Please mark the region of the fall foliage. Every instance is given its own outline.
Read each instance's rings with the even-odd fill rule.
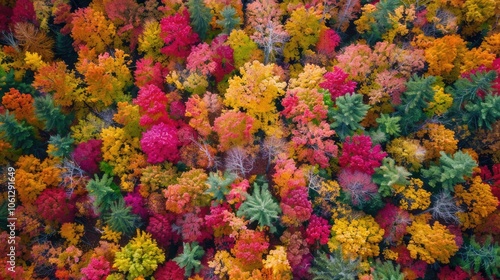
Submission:
[[[500,279],[498,250],[500,239],[500,9],[499,0],[375,0],[251,0],[142,0],[0,0],[0,239],[0,259],[7,268],[0,270],[0,279],[88,279],[96,280],[191,279],[265,280],[298,279]]]

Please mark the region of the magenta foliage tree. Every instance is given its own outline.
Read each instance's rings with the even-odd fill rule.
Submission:
[[[307,225],[305,237],[306,242],[310,245],[316,244],[317,241],[321,245],[326,245],[328,242],[330,231],[331,226],[329,225],[327,220],[321,217],[315,215],[311,215],[308,226]]]
[[[374,168],[380,167],[382,160],[388,153],[383,152],[381,146],[378,144],[373,146],[371,138],[365,135],[356,135],[352,137],[348,136],[343,145],[342,154],[339,158],[339,163],[342,168],[346,168],[355,171],[359,171],[371,175],[375,172]]]
[[[162,19],[160,23],[161,31],[160,35],[166,45],[160,50],[164,55],[180,58],[186,58],[189,54],[193,45],[197,43],[199,40],[198,34],[193,31],[190,25],[190,18],[189,13],[186,8],[183,12],[179,12],[175,14]]]
[[[99,257],[91,259],[87,267],[83,268],[81,272],[83,276],[82,280],[97,280],[106,279],[106,278],[110,273],[111,269],[111,265],[108,261],[104,256],[99,256]]]
[[[160,123],[155,125],[149,130],[143,133],[142,138],[140,141],[142,149],[147,156],[147,161],[152,164],[161,163],[167,160],[176,163],[180,159],[179,150],[180,143],[177,134],[177,130],[175,126],[171,124]]]
[[[210,213],[206,215],[205,215],[204,219],[205,221],[205,225],[214,229],[219,229],[227,225],[226,217],[226,213],[230,213],[232,211],[229,205],[230,204],[225,203],[224,204],[216,205],[210,207]]]
[[[150,84],[140,88],[137,98],[133,102],[140,107],[141,118],[140,119],[140,125],[146,127],[150,127],[153,125],[161,123],[170,123],[171,121],[169,117],[167,108],[168,104],[168,100],[166,94],[157,86],[153,84]]]
[[[302,187],[300,188],[296,188],[289,191],[287,193],[282,199],[280,206],[283,212],[282,218],[284,223],[295,225],[298,225],[303,222],[307,221],[311,217],[312,211],[312,206],[311,202],[308,198],[308,188]]]
[[[74,161],[85,171],[91,174],[99,172],[99,162],[102,161],[102,157],[101,150],[102,140],[91,139],[85,142],[78,144],[72,154]]]
[[[306,160],[313,165],[317,164],[322,168],[326,168],[329,164],[329,159],[338,155],[338,148],[333,139],[329,139],[335,132],[326,121],[323,121],[317,125],[311,122],[304,125],[299,124],[296,129],[292,131],[292,144],[296,147],[299,160]]]
[[[229,46],[225,44],[226,38],[227,40],[227,35],[220,35],[213,40],[211,46],[213,53],[212,58],[216,65],[213,74],[217,82],[222,81],[226,75],[230,73],[235,69],[234,64],[233,49]]]
[[[342,96],[348,93],[354,92],[357,85],[357,83],[348,79],[348,74],[344,72],[341,68],[334,67],[333,71],[325,73],[323,77],[325,80],[319,84],[320,87],[329,91],[331,95],[332,100],[334,100],[338,97]]]
[[[170,117],[171,115],[172,119],[176,120],[180,119],[184,117],[186,112],[186,107],[185,103],[181,100],[176,100],[172,102],[171,103],[169,109]]]
[[[127,194],[124,198],[125,203],[127,207],[131,207],[131,212],[134,214],[138,215],[144,220],[145,220],[149,217],[148,211],[145,207],[144,202],[145,202],[143,197],[142,197],[140,193],[136,192],[132,192]]]

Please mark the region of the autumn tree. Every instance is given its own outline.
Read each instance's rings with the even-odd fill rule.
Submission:
[[[412,258],[416,259],[418,258],[430,264],[434,263],[437,261],[444,263],[449,263],[450,259],[459,249],[455,241],[455,236],[443,225],[438,222],[436,222],[432,225],[419,221],[415,221],[408,227],[408,231],[412,236],[410,242],[407,246]]]
[[[83,80],[77,76],[74,70],[69,70],[67,66],[64,62],[55,62],[41,66],[35,74],[33,86],[42,92],[52,94],[55,103],[62,106],[70,106],[75,103],[83,101],[83,95],[84,89],[82,88]]]
[[[88,102],[91,104],[98,104],[106,107],[117,101],[123,101],[125,96],[124,92],[133,82],[131,73],[128,67],[130,63],[128,60],[128,55],[124,53],[124,51],[118,49],[113,52],[107,52],[98,56],[97,61],[91,61],[87,59],[82,59],[77,63],[76,68],[84,77],[84,80],[86,84],[86,89],[84,101]]]
[[[215,120],[213,129],[216,131],[219,137],[220,149],[222,151],[226,151],[232,147],[240,145],[242,146],[253,143],[253,135],[256,131],[256,128],[254,124],[254,119],[243,112],[228,111],[221,114],[222,115]]]
[[[319,38],[321,30],[325,28],[324,24],[320,20],[320,16],[317,10],[313,8],[306,9],[305,7],[301,7],[294,11],[293,11],[285,26],[285,30],[290,34],[290,40],[285,45],[283,54],[286,62],[298,61],[302,55],[315,46]]]
[[[329,15],[333,21],[333,27],[338,31],[345,32],[349,26],[351,21],[356,18],[356,14],[360,12],[361,8],[361,4],[359,0],[335,0],[331,1],[324,1],[328,3],[324,8],[329,11]]]
[[[257,61],[253,61],[245,64],[240,70],[241,76],[234,76],[229,81],[229,87],[225,95],[224,104],[238,110],[246,110],[247,114],[255,119],[255,128],[264,130],[267,135],[275,135],[279,131],[277,110],[274,103],[275,99],[283,95],[284,91],[285,83],[280,81],[280,77],[275,73],[273,65],[265,65]],[[240,98],[243,94],[246,98]]]
[[[431,75],[442,76],[446,81],[451,82],[455,81],[458,77],[460,68],[460,64],[467,50],[465,42],[459,35],[447,35],[447,36],[433,40],[428,48],[425,49],[425,57],[429,65],[428,73]]]
[[[72,20],[72,26],[71,35],[74,40],[73,44],[76,48],[80,48],[80,45],[84,45],[95,50],[98,54],[104,52],[115,45],[115,40],[119,37],[115,37],[116,33],[116,26],[104,16],[103,12],[95,10],[90,7],[78,9],[75,13]]]
[[[173,15],[163,18],[160,23],[161,30],[160,37],[164,40],[165,46],[161,50],[162,53],[170,57],[185,59],[189,54],[193,45],[199,41],[199,35],[193,31],[189,23],[190,21],[189,11],[185,10],[183,12],[179,12]]]
[[[284,27],[281,23],[282,14],[275,0],[262,0],[260,1],[255,1],[248,5],[247,20],[249,26],[253,31],[251,37],[264,51],[264,63],[266,64],[274,61],[277,55],[281,53],[284,43],[288,40],[289,36],[287,31],[285,31]]]

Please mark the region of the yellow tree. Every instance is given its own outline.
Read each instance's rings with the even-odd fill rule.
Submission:
[[[332,236],[328,244],[331,251],[336,251],[340,246],[344,259],[355,259],[359,257],[365,259],[369,257],[376,257],[380,254],[379,243],[382,241],[385,230],[380,227],[372,216],[367,215],[359,218],[350,218],[346,217],[338,219],[335,219],[334,224],[331,229]]]
[[[466,211],[457,213],[458,219],[459,217],[462,229],[468,229],[473,228],[484,223],[487,218],[497,207],[498,203],[498,199],[492,194],[490,185],[487,184],[482,181],[481,177],[477,176],[472,179],[472,183],[467,187],[467,185],[460,185],[455,186],[455,197],[458,204],[466,207]]]
[[[424,221],[417,220],[413,222],[411,226],[408,227],[408,231],[411,235],[411,238],[407,247],[410,252],[411,257],[414,259],[420,259],[430,264],[432,264],[438,261],[444,263],[449,263],[449,260],[459,249],[455,241],[455,235],[452,234],[447,227],[436,221],[432,226]]]
[[[301,55],[317,43],[321,30],[326,28],[324,24],[320,21],[322,13],[314,8],[305,9],[304,7],[300,7],[292,13],[290,18],[285,25],[285,29],[290,36],[290,40],[284,45],[284,54],[285,62],[289,62],[295,60],[299,60]]]
[[[226,92],[225,97],[224,104],[238,110],[244,110],[249,115],[255,119],[254,125],[256,129],[261,129],[268,135],[276,135],[279,131],[279,127],[277,123],[279,116],[275,104],[275,99],[285,94],[285,82],[280,82],[280,78],[274,70],[274,64],[265,65],[257,61],[247,62],[240,70],[241,76],[235,76],[229,80],[229,87]]]

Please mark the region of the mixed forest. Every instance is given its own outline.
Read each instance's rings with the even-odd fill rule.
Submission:
[[[174,280],[179,279],[317,279],[399,280],[404,279],[500,279],[500,0],[221,0],[0,0],[0,261],[0,279]],[[6,267],[15,246],[15,270]],[[15,231],[6,221],[15,213]]]

